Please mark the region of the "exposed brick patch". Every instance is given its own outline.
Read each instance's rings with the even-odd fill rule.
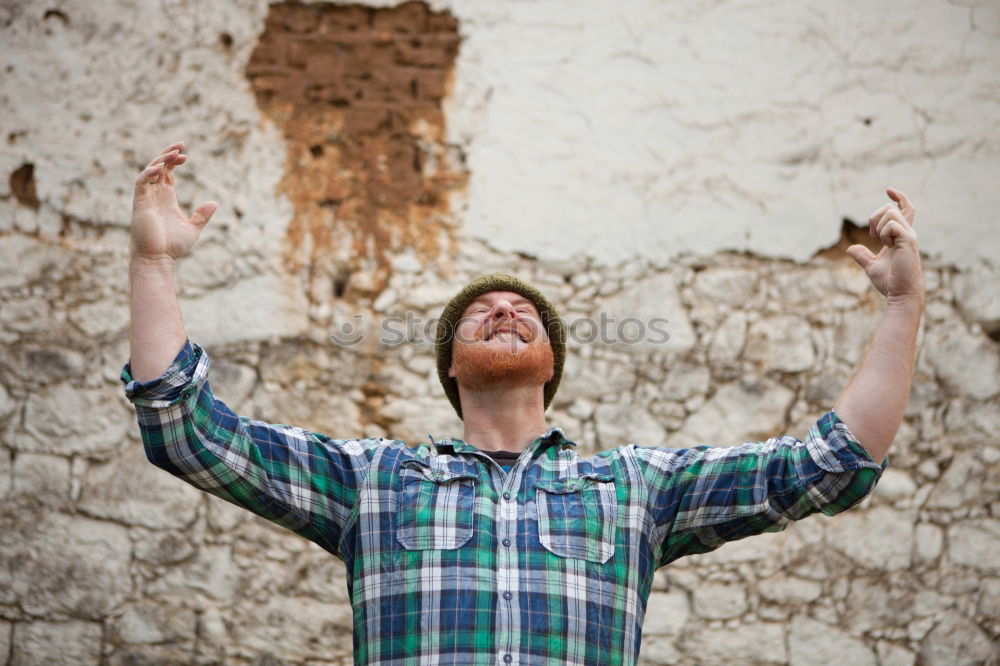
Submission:
[[[880,239],[869,236],[867,226],[857,226],[852,220],[845,218],[842,222],[840,239],[834,244],[815,253],[813,258],[824,258],[832,260],[838,260],[845,259],[849,261],[853,261],[846,252],[847,247],[856,244],[862,244],[877,255],[882,246]]]
[[[454,150],[445,144],[442,106],[460,41],[457,20],[447,12],[433,12],[422,2],[408,2],[393,8],[378,9],[356,5],[304,4],[289,2],[271,5],[264,32],[246,68],[261,109],[282,127],[288,144],[285,175],[279,185],[294,205],[295,216],[288,230],[288,258],[293,268],[327,264],[348,261],[348,270],[371,263],[387,276],[387,258],[395,251],[411,245],[426,263],[454,248],[454,229],[448,214],[448,193],[466,183],[466,173]]]

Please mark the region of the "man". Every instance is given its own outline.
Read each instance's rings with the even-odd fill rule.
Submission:
[[[192,484],[287,527],[345,560],[354,615],[355,661],[361,664],[633,664],[638,658],[641,629],[655,569],[685,555],[710,551],[727,541],[783,528],[788,522],[818,512],[835,515],[860,501],[874,486],[901,421],[910,387],[924,292],[911,203],[901,192],[887,191],[892,201],[872,214],[868,228],[885,245],[876,256],[858,244],[847,249],[886,299],[885,314],[855,375],[836,403],[800,441],[789,436],[733,447],[677,450],[629,445],[581,459],[562,430],[545,426],[544,411],[557,390],[565,354],[564,332],[554,306],[534,288],[510,276],[495,274],[470,283],[446,306],[437,342],[438,368],[445,391],[464,422],[463,440],[445,439],[415,448],[384,439],[339,440],[286,425],[272,425],[239,417],[213,396],[207,378],[210,363],[203,349],[187,341],[174,291],[173,263],[189,251],[218,204],[202,203],[188,219],[177,207],[172,170],[186,161],[181,143],[167,147],[136,179],[132,227],[130,359],[121,376],[135,407],[149,460]]]

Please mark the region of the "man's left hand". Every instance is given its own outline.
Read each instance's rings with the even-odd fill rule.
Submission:
[[[882,240],[883,246],[877,255],[860,244],[849,246],[846,252],[863,268],[877,290],[884,295],[890,305],[915,305],[922,308],[924,300],[924,286],[917,238],[913,226],[916,211],[905,193],[889,188],[886,193],[894,203],[887,203],[875,211],[869,218],[869,234]]]

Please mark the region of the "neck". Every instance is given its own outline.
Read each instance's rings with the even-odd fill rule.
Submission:
[[[520,386],[484,391],[472,390],[459,385],[459,391],[464,423],[464,441],[484,451],[494,451],[501,450],[522,452],[546,430],[543,391],[541,386]]]

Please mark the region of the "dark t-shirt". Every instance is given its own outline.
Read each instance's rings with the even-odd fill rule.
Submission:
[[[482,451],[500,465],[503,468],[505,472],[509,472],[517,460],[520,456],[520,452],[504,451]]]

